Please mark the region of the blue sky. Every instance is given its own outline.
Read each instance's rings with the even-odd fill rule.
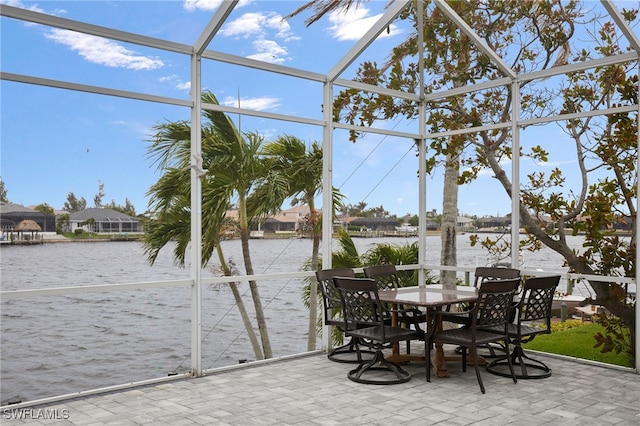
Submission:
[[[70,192],[85,199],[90,207],[101,182],[104,186],[103,203],[132,201],[138,213],[146,211],[146,191],[159,177],[146,153],[153,124],[190,118],[186,108],[1,81],[1,172],[10,201],[28,206],[46,203],[59,210]],[[189,100],[190,83],[189,60],[187,56],[31,24],[3,17],[0,22],[2,71]],[[303,25],[308,13],[284,22],[282,18],[303,3],[295,1],[241,1],[208,49],[326,74],[380,16],[388,1],[372,1],[349,13],[333,14],[308,28]],[[370,207],[382,205],[392,214],[418,213],[417,158],[409,140],[393,137],[371,134],[352,144],[344,131],[334,131],[334,183],[347,196],[346,203],[366,202]],[[189,45],[196,41],[218,7],[220,0],[156,1],[27,1],[3,0],[5,4]],[[205,60],[203,64],[203,87],[213,92],[222,104],[321,119],[321,84]],[[461,213],[479,215],[504,215],[510,211],[510,200],[492,176],[482,175],[474,184],[460,189],[459,205]],[[240,122],[242,130],[260,132],[268,140],[282,134],[292,134],[306,141],[322,141],[322,129],[317,127],[244,116]],[[392,25],[342,76],[350,79],[361,60],[383,61],[391,47],[403,41],[409,29]],[[555,150],[554,164],[571,165],[573,152],[562,141],[566,139],[556,124],[541,130],[534,129],[523,133],[523,145],[542,139],[551,141],[550,149]],[[428,178],[427,209],[441,211],[441,173]],[[410,132],[414,124],[399,121],[383,125]],[[522,163],[528,170],[552,165],[529,164]]]

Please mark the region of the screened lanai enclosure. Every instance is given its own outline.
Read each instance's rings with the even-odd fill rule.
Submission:
[[[32,265],[46,271],[21,282],[26,271],[11,270],[20,256],[3,248],[2,312],[2,403],[33,401],[185,376],[195,376],[253,358],[256,346],[244,330],[255,328],[264,350],[266,329],[256,326],[259,307],[250,302],[260,290],[273,348],[264,358],[283,357],[307,351],[309,310],[302,301],[314,271],[302,268],[311,256],[311,243],[301,240],[251,241],[254,274],[245,273],[240,242],[211,240],[213,183],[224,174],[207,148],[211,129],[231,131],[226,136],[252,141],[294,135],[309,148],[315,141],[322,149],[322,185],[314,195],[321,214],[321,267],[331,267],[333,253],[341,249],[334,235],[334,189],[343,194],[343,204],[381,204],[400,215],[410,211],[418,215],[418,264],[400,267],[418,271],[420,282],[435,274],[445,284],[463,280],[475,267],[500,262],[519,268],[527,276],[562,273],[564,292],[581,285],[590,301],[605,304],[635,330],[640,314],[635,298],[637,275],[639,66],[638,5],[622,2],[393,1],[380,1],[302,2],[187,1],[181,2],[4,2],[0,8],[2,39],[2,119],[3,181],[13,198],[43,185],[62,202],[69,191],[92,191],[98,181],[122,198],[139,194],[143,204],[170,170],[183,185],[169,203],[184,203],[173,227],[186,226],[189,238],[168,241],[148,266],[149,251],[134,246],[83,246],[74,254],[72,244],[55,247],[50,264]],[[461,236],[455,233],[458,215],[510,217],[510,226]],[[179,152],[180,160],[149,154],[154,141]],[[441,234],[427,234],[428,212],[441,211]],[[151,227],[164,205],[150,202],[145,213]],[[236,296],[247,299],[249,326],[240,319]],[[318,335],[317,350],[331,347],[328,328]],[[137,256],[136,273],[122,273],[122,265]],[[223,258],[230,259],[233,279],[223,276]],[[101,362],[114,375],[89,373]],[[181,131],[163,139],[157,135],[169,128]],[[361,253],[371,248],[368,240],[356,242]],[[61,268],[57,259],[75,259],[72,266]],[[243,348],[229,356],[225,351],[239,345]],[[226,252],[219,260],[215,244]],[[223,126],[211,124],[226,116]],[[50,354],[43,361],[34,352]]]

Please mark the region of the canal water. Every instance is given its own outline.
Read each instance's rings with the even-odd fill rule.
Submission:
[[[82,293],[65,296],[45,296],[5,300],[1,302],[0,401],[31,400],[165,376],[169,374],[186,372],[190,364],[190,289],[183,287],[164,287],[118,292]],[[189,264],[182,268],[174,264],[172,246],[163,249],[154,265],[150,265],[139,242],[74,242],[24,246],[4,246],[0,252],[2,291],[76,286],[189,279]],[[255,358],[232,296],[226,285],[207,285],[203,290],[202,310],[203,367],[207,369],[229,365]],[[259,284],[274,355],[283,356],[306,351],[308,313],[302,302],[303,279],[263,280]],[[250,242],[255,273],[262,274],[301,270],[311,254],[311,241],[307,239],[282,239],[278,240],[254,240]],[[549,249],[521,258],[522,268],[561,271],[562,259]],[[473,267],[491,263],[482,249],[468,246],[468,236],[460,235],[458,243],[458,265]],[[361,254],[378,243],[402,244],[412,242],[415,238],[354,239]],[[224,241],[224,255],[243,272],[240,241]],[[428,236],[427,240],[428,264],[439,264],[440,240],[439,236]],[[247,309],[252,315],[253,307],[247,283],[238,283]],[[204,276],[218,276],[213,267],[205,271]]]

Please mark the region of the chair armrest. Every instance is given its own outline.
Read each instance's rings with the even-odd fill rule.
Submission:
[[[403,324],[408,326],[412,325],[422,338],[426,332],[421,328],[420,323],[427,322],[426,314],[418,309],[414,308],[409,308],[407,309],[389,309],[390,313],[398,313],[398,320],[399,324]]]
[[[458,312],[440,311],[436,312],[441,316],[443,321],[469,326],[471,322],[470,312]]]

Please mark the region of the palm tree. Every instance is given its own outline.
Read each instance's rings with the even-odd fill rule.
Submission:
[[[322,149],[318,143],[313,141],[308,152],[303,141],[296,137],[285,135],[266,145],[263,153],[270,159],[272,168],[288,178],[289,194],[293,197],[291,205],[307,204],[310,210],[309,217],[307,218],[313,240],[312,248],[311,267],[314,271],[318,269],[318,260],[321,235],[321,216],[315,209],[315,198],[322,192]],[[318,309],[317,292],[317,283],[315,279],[311,284],[311,297],[309,301],[310,313],[309,320],[308,347],[309,351],[315,350],[317,314]]]
[[[171,241],[175,241],[174,257],[182,267],[185,262],[185,253],[190,241],[190,201],[189,188],[186,188],[186,194],[174,185],[179,181],[168,177],[166,172],[149,192],[156,217],[150,224],[143,238],[145,253],[152,265],[155,261],[161,248]],[[223,272],[225,276],[232,276],[231,270],[227,264],[219,242],[219,236],[224,232],[226,219],[222,224],[211,222],[220,218],[220,216],[209,214],[203,217],[203,227],[207,235],[203,237],[203,251],[202,266],[206,265],[212,254],[212,250],[215,249]],[[264,357],[256,335],[236,282],[229,281],[229,285],[254,351],[256,359],[263,359]],[[173,202],[165,205],[159,206],[167,199],[161,194],[174,193]],[[209,200],[214,197],[204,197]]]
[[[203,239],[202,256],[204,265],[211,257],[215,248],[219,247],[219,235],[227,207],[232,199],[236,200],[239,213],[239,227],[246,275],[254,275],[249,248],[249,224],[279,209],[286,196],[287,184],[275,171],[270,169],[261,154],[263,138],[255,133],[241,134],[230,119],[223,112],[204,110],[202,132],[202,151],[203,167],[207,169],[202,182]],[[165,216],[161,216],[169,228],[173,220],[175,225],[182,225],[172,235],[177,242],[174,256],[182,263],[190,239],[189,222],[183,212],[189,209],[189,173],[184,172],[190,167],[191,157],[190,124],[184,121],[159,124],[153,128],[156,132],[152,139],[149,155],[163,172],[163,176],[149,191],[154,208]],[[273,357],[258,285],[253,279],[249,283],[265,358]],[[151,233],[145,243],[152,262],[160,248],[170,240],[165,236]],[[216,97],[211,92],[203,92],[202,103],[218,104]]]

